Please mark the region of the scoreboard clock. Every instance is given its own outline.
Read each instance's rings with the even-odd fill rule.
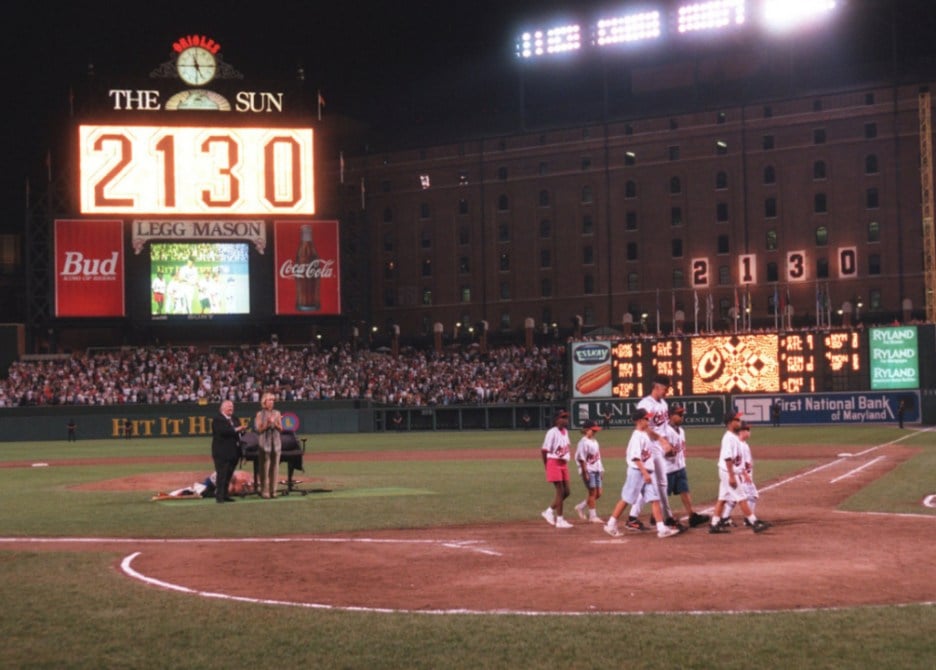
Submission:
[[[217,61],[213,53],[208,49],[202,46],[191,46],[182,50],[177,56],[176,65],[177,71],[181,80],[186,83],[193,86],[202,86],[208,83],[214,78],[217,71]]]
[[[649,380],[656,374],[667,374],[671,380],[673,394],[678,396],[739,393],[792,393],[863,390],[869,388],[869,379],[867,346],[860,332],[851,330],[836,331],[807,331],[776,334],[745,334],[686,337],[662,337],[651,340],[619,341],[611,343],[612,397],[619,398],[641,397],[649,392]]]
[[[235,215],[311,215],[315,213],[313,155],[313,132],[311,128],[146,126],[119,125],[80,125],[79,130],[79,189],[81,214],[194,215],[204,217]]]

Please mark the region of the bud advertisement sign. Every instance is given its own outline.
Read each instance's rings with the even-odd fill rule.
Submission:
[[[915,325],[890,327],[870,328],[869,335],[871,386],[872,390],[909,389],[919,388],[919,357],[917,331]]]
[[[118,220],[56,220],[54,229],[55,265],[55,317],[121,317],[125,315],[124,294],[124,269],[123,222]]]
[[[274,221],[275,313],[279,315],[307,316],[340,314],[339,234],[337,221]]]

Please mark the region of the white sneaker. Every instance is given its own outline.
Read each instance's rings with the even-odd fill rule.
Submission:
[[[618,529],[616,525],[606,524],[603,526],[603,530],[612,537],[620,537],[622,534]]]
[[[680,532],[677,528],[673,527],[666,527],[663,529],[658,531],[657,535],[660,539],[670,537],[680,534]]]
[[[586,504],[587,503],[583,502],[575,505],[575,509],[580,519],[585,520],[587,519],[587,514],[586,516],[585,509]]]
[[[593,516],[589,518],[589,522],[591,523],[598,524],[604,524],[605,522],[600,517],[596,516]]]
[[[573,525],[564,519],[565,518],[558,517],[555,522],[555,527],[563,529],[573,528]]]
[[[546,521],[549,525],[556,526],[556,521],[555,516],[552,508],[548,508],[542,512],[541,515]]]

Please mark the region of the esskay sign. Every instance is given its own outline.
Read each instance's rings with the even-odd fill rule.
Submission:
[[[124,258],[122,221],[92,220],[56,220],[54,228],[55,284],[55,317],[121,317],[125,315],[124,300]]]
[[[869,329],[869,341],[871,388],[875,390],[902,389],[912,389],[919,388],[919,359],[918,332],[916,326],[877,327]]]

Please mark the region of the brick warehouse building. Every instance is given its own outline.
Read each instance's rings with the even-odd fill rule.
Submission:
[[[920,94],[927,89],[918,84],[865,86],[693,111],[688,108],[671,113],[434,144],[349,160],[348,183],[361,185],[363,211],[348,214],[368,229],[372,322],[382,328],[398,324],[402,335],[426,335],[439,322],[447,333],[486,321],[491,332],[521,331],[528,320],[565,329],[580,318],[585,328],[622,326],[630,318],[637,328],[656,329],[657,311],[663,332],[670,332],[674,312],[687,332],[704,319],[711,294],[714,329],[731,329],[732,307],[750,305],[752,327],[773,327],[776,309],[789,301],[795,325],[815,325],[817,306],[834,325],[856,320],[877,323],[923,316],[924,266],[921,244]]]

